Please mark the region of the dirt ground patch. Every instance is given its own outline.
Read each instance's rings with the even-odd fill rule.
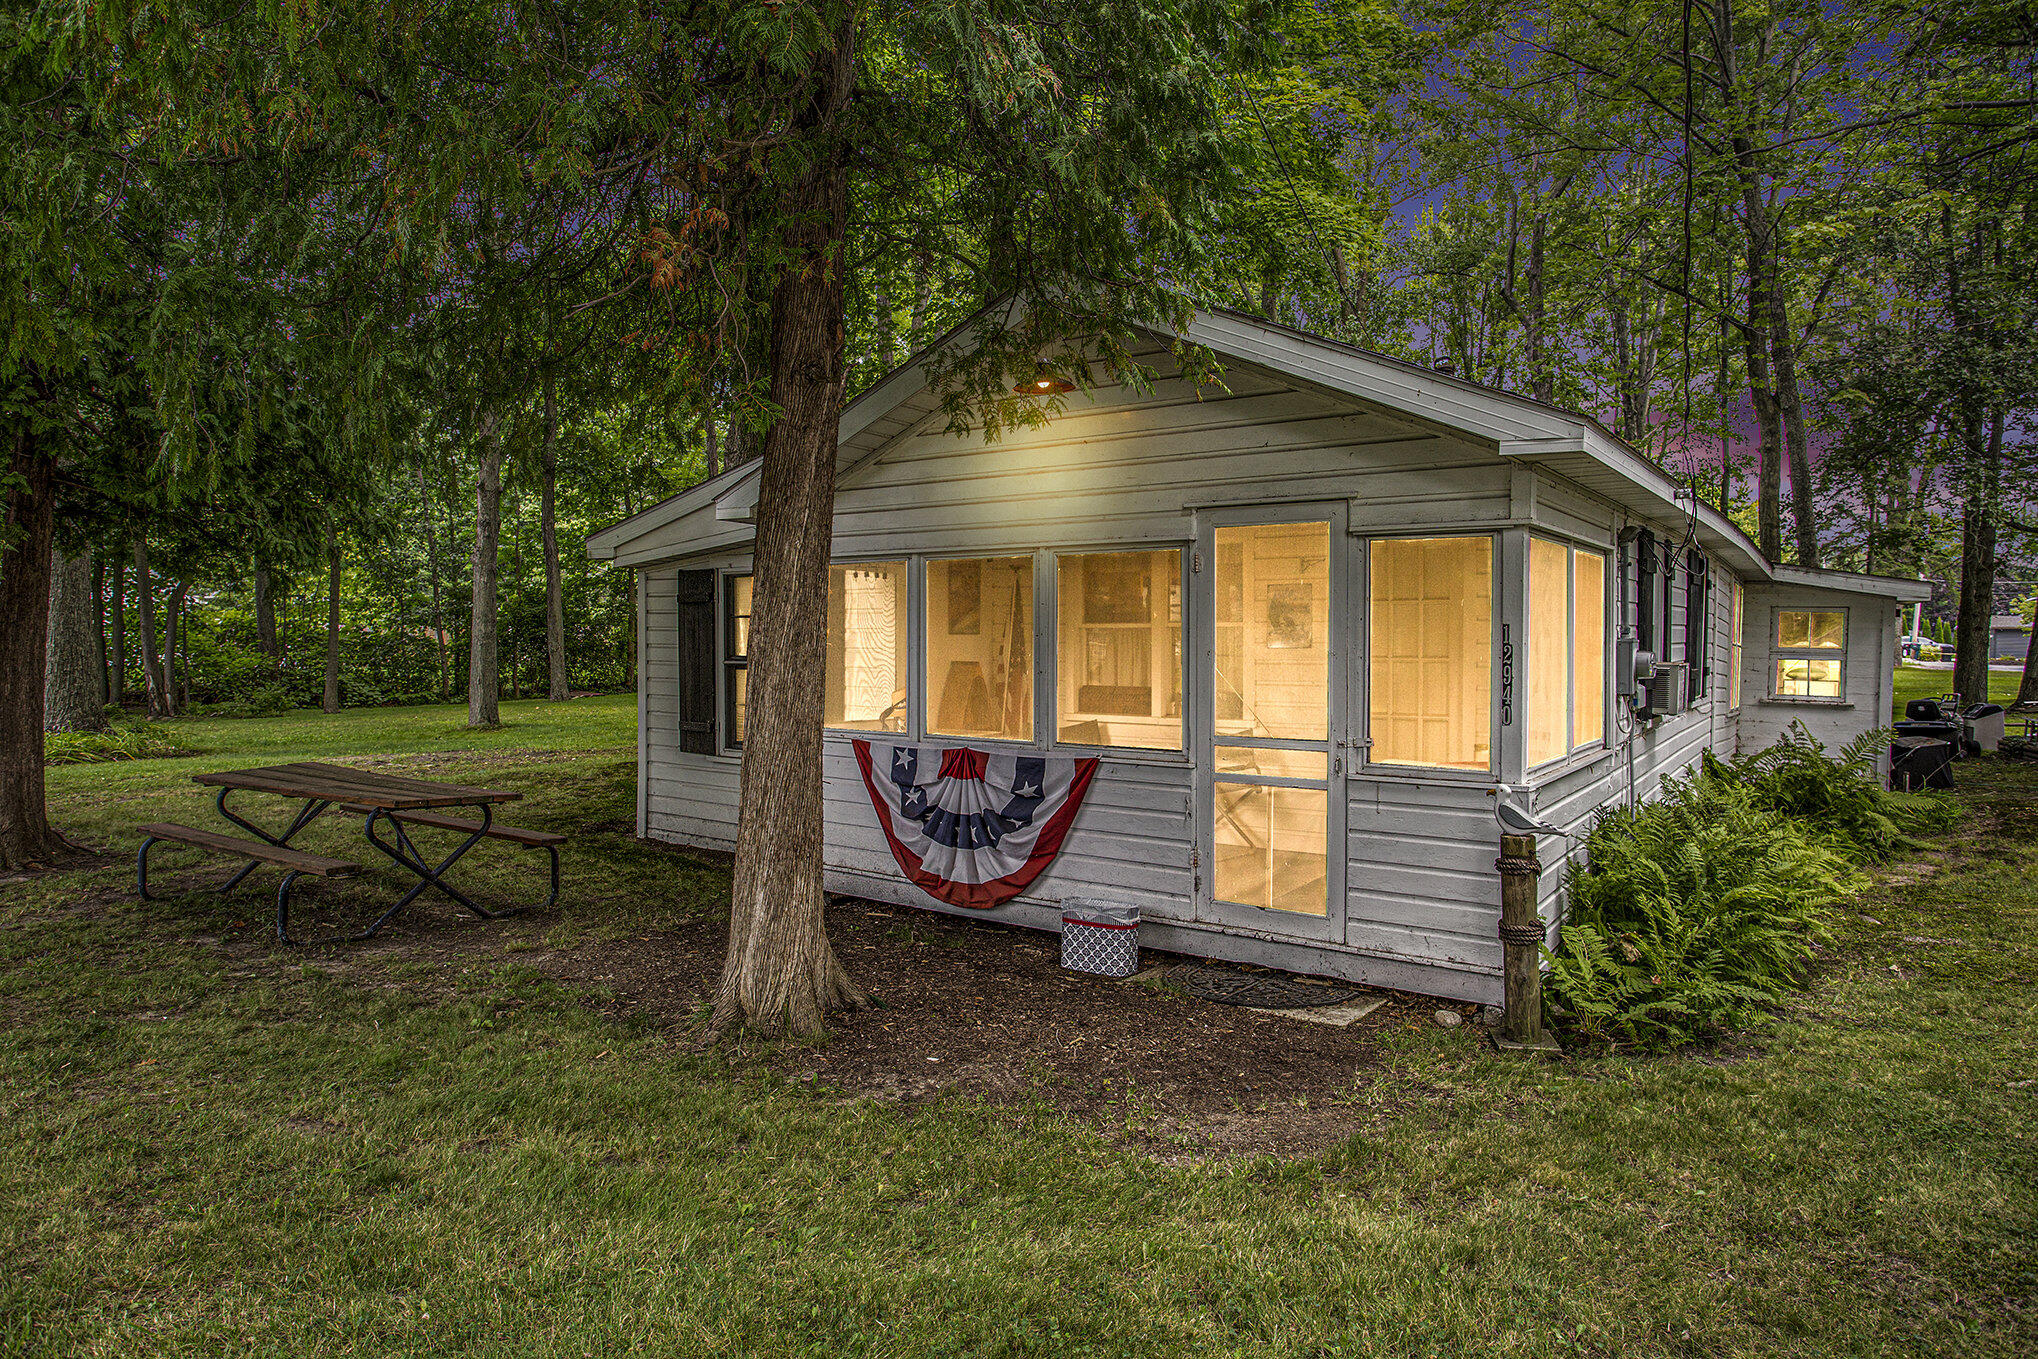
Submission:
[[[1360,1131],[1390,1110],[1389,1086],[1407,1096],[1402,1082],[1383,1082],[1383,1036],[1429,1023],[1440,1002],[1387,991],[1381,1008],[1343,1029],[1193,999],[1157,973],[1119,982],[1062,970],[1057,938],[1046,933],[846,898],[829,909],[830,934],[846,965],[874,999],[870,1011],[836,1017],[826,1043],[773,1045],[738,1055],[842,1096],[908,1104],[954,1095],[1008,1105],[1039,1105],[1097,1123],[1164,1156],[1313,1153]],[[682,1043],[698,1042],[724,945],[724,923],[708,919],[668,928],[625,930],[606,911],[586,924],[552,914],[481,923],[437,903],[411,912],[373,942],[313,950],[318,967],[357,979],[386,969],[404,989],[432,988],[432,971],[451,973],[480,959],[512,961],[585,993],[590,1004],[611,1014],[649,1018]],[[306,957],[250,930],[236,930],[224,948],[294,966]],[[1144,968],[1188,961],[1148,949]],[[301,914],[307,934],[325,923],[316,907]],[[1454,1039],[1479,1043],[1482,1032],[1468,1022]],[[351,907],[330,899],[338,925]],[[1477,1007],[1455,1006],[1469,1021]]]

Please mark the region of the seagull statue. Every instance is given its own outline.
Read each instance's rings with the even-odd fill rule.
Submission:
[[[1573,838],[1568,831],[1546,822],[1536,820],[1515,801],[1518,792],[1509,785],[1501,784],[1496,789],[1495,818],[1504,833],[1520,835],[1549,834]]]

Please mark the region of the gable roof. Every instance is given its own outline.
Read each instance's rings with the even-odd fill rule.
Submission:
[[[1225,360],[1266,369],[1302,387],[1387,410],[1493,447],[1503,460],[1533,464],[1649,518],[1691,521],[1697,543],[1746,577],[1891,596],[1906,601],[1929,598],[1929,587],[1908,580],[1771,565],[1738,525],[1709,505],[1680,497],[1680,484],[1592,417],[1234,310],[1197,310],[1181,338]],[[838,434],[838,473],[876,455],[893,438],[939,411],[939,396],[927,386],[924,362],[954,345],[993,311],[1017,305],[1008,299],[971,316],[866,390],[844,408]],[[590,536],[586,549],[594,559],[613,559],[624,544],[712,503],[718,520],[748,520],[758,499],[756,459]],[[1178,337],[1155,332],[1152,338],[1169,343]]]

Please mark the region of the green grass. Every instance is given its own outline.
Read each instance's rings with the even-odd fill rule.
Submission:
[[[261,946],[261,898],[134,903],[122,864],[0,886],[0,1354],[47,1355],[1256,1355],[2004,1355],[2038,1350],[2038,1057],[2038,774],[1971,764],[1959,795],[1978,811],[1928,866],[1908,865],[1848,913],[1816,987],[1759,1041],[1662,1058],[1531,1064],[1484,1053],[1469,1033],[1412,1027],[1393,1038],[1390,1065],[1353,1086],[1366,1131],[1321,1157],[1173,1165],[1147,1160],[1103,1125],[950,1098],[917,1108],[843,1099],[591,1005],[499,952],[367,968],[342,951],[297,956]],[[207,811],[184,777],[199,768],[380,751],[441,776],[515,780],[530,796],[519,823],[584,826],[629,814],[632,758],[628,699],[507,707],[505,733],[467,734],[448,708],[180,725],[204,757],[51,771],[59,821],[101,843],[131,845],[124,828],[170,811]],[[576,841],[561,938],[613,928],[630,906],[711,918],[726,907],[722,874],[602,831]]]

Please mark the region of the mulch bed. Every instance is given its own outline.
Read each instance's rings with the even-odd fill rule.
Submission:
[[[1311,1154],[1365,1129],[1413,1093],[1403,1080],[1383,1081],[1383,1034],[1431,1024],[1437,1000],[1385,991],[1388,1003],[1348,1028],[1336,1028],[1195,998],[1155,970],[1193,961],[1147,949],[1141,978],[1116,981],[1063,971],[1054,934],[854,899],[836,901],[829,911],[829,933],[845,965],[875,1002],[869,1011],[833,1017],[827,1042],[772,1044],[740,1055],[838,1096],[907,1104],[948,1097],[976,1098],[996,1105],[1039,1106],[1096,1123],[1163,1156]],[[479,956],[504,957],[590,994],[592,1004],[612,1013],[652,1017],[683,1043],[700,1042],[703,1016],[722,962],[726,924],[716,919],[551,947],[546,937],[563,922],[560,913],[479,923],[438,903],[412,911],[372,942],[304,953],[276,947],[266,933],[234,946],[347,972],[440,959],[450,968]],[[1480,1042],[1479,1031],[1468,1022],[1453,1041]],[[302,926],[308,931],[322,923],[308,900]],[[1472,1019],[1476,1006],[1447,1006]]]

